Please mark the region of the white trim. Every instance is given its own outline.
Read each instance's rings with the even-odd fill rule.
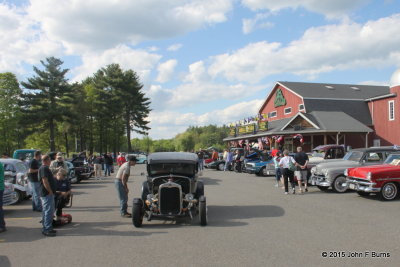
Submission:
[[[288,108],[284,108],[284,115],[291,114],[292,112],[292,107],[286,107]],[[290,112],[286,112],[287,109],[290,109]]]
[[[388,115],[389,121],[394,121],[395,119],[395,105],[394,100],[390,100],[392,101],[388,101]],[[392,115],[391,111],[391,107],[392,105],[393,112],[393,116],[390,115]]]
[[[367,100],[363,99],[352,99],[336,98],[318,98],[308,97],[304,97],[304,99],[319,100],[338,100],[353,101],[363,101],[363,102]]]
[[[388,94],[375,97],[364,100],[367,101],[371,101],[378,100],[391,97],[395,97],[398,95],[394,93],[390,93],[392,94]]]
[[[280,129],[282,131],[295,119],[299,116],[300,116],[308,122],[314,127],[317,129],[320,129],[316,124],[311,121],[304,115],[302,114],[304,113],[299,112],[294,116],[293,116],[291,120]]]

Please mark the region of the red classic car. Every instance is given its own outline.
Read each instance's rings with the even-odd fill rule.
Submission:
[[[399,196],[400,182],[400,154],[390,154],[387,158],[383,165],[379,165],[369,166],[347,169],[344,174],[347,176],[346,182],[350,189],[356,190],[359,195],[366,196],[372,193],[376,193],[384,200],[393,200]]]

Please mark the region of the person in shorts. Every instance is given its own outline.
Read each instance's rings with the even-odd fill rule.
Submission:
[[[301,147],[297,147],[297,152],[294,157],[294,158],[296,162],[296,170],[295,175],[297,178],[298,183],[300,191],[300,193],[303,193],[302,187],[302,183],[304,183],[304,191],[308,193],[307,184],[307,177],[308,173],[307,169],[307,165],[309,161],[308,155],[304,152],[303,152]]]

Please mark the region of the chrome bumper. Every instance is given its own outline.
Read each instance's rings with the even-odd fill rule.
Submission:
[[[366,181],[362,181],[350,178],[346,178],[346,183],[349,189],[357,191],[361,191],[369,193],[376,193],[381,191],[381,188],[372,187],[376,185],[376,183]]]
[[[327,180],[325,176],[322,176],[312,175],[310,179],[311,183],[311,185],[313,185],[325,187],[329,187],[331,186],[331,182],[328,180]]]
[[[5,206],[15,204],[18,200],[18,199],[17,195],[15,191],[11,191],[13,192],[5,194],[3,196],[3,205]]]

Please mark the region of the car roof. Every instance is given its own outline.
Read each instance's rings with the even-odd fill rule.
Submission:
[[[363,152],[372,151],[390,151],[399,152],[400,154],[400,150],[399,149],[392,146],[383,146],[381,147],[374,147],[364,148],[360,148],[349,150],[352,151],[359,151]]]
[[[8,159],[0,159],[0,162],[7,164],[16,164],[17,162],[21,162],[22,164],[22,161],[18,159],[6,158]]]
[[[184,152],[155,152],[157,153],[153,153],[148,156],[148,164],[162,163],[171,162],[169,163],[176,162],[198,163],[197,162],[198,160],[198,156],[194,153]]]
[[[339,148],[339,147],[343,148],[345,146],[341,145],[335,145],[337,144],[333,145],[334,144],[330,145],[321,145],[314,148],[313,150],[326,150],[330,148]]]

